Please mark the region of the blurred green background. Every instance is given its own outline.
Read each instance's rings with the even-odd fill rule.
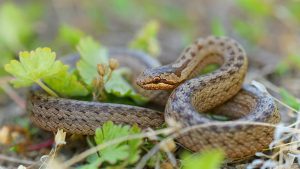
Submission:
[[[154,43],[159,42],[159,47],[153,46],[153,52],[159,55],[158,59],[164,64],[168,63],[177,58],[185,46],[199,37],[205,37],[209,35],[224,35],[237,39],[244,47],[249,57],[250,67],[246,80],[260,79],[271,90],[274,97],[280,95],[283,101],[295,109],[299,110],[300,102],[295,96],[300,97],[300,28],[300,0],[200,0],[118,0],[91,0],[87,1],[71,0],[0,0],[0,125],[14,118],[16,123],[29,128],[29,118],[23,118],[25,110],[25,95],[22,89],[17,91],[8,84],[9,75],[3,69],[4,65],[12,59],[17,58],[20,51],[33,50],[39,47],[50,47],[59,57],[76,52],[76,47],[81,37],[91,36],[105,46],[112,47],[127,47],[145,25],[149,26],[148,35],[154,38]],[[18,108],[11,100],[15,101],[22,109]],[[280,87],[287,89],[282,91]],[[5,90],[5,95],[1,90]]]
[[[34,0],[20,1],[0,1],[0,76],[6,75],[2,68],[10,59],[16,57],[19,51],[28,50],[46,46],[50,47],[61,56],[75,51],[75,47],[81,37],[89,34],[106,46],[127,47],[128,43],[134,38],[139,29],[151,21],[157,21],[159,25],[159,31],[157,36],[161,48],[160,59],[163,63],[168,63],[177,57],[185,46],[199,37],[204,37],[211,34],[231,36],[243,44],[250,58],[250,64],[254,71],[250,75],[250,79],[260,76],[274,73],[280,76],[294,74],[300,67],[299,42],[300,0],[289,0],[285,1],[275,0],[227,0],[223,1],[209,0],[200,1],[196,0],[183,1],[177,0],[162,0],[158,1],[150,0],[112,0],[108,1],[100,0],[81,1],[77,0],[52,0],[48,1]]]

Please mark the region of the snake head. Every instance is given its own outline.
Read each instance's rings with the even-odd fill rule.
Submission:
[[[140,74],[136,80],[136,83],[141,87],[148,90],[168,90],[173,89],[178,86],[176,85],[178,84],[176,81],[177,79],[174,74],[174,70],[169,66],[165,65],[166,66],[162,66],[155,68],[149,68],[144,70],[144,72]]]

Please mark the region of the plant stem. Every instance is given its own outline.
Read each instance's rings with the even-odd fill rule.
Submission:
[[[48,87],[40,80],[36,81],[37,84],[50,95],[53,96],[58,97],[58,95],[52,90]]]
[[[26,105],[25,100],[20,97],[17,92],[10,87],[7,83],[6,83],[1,84],[0,82],[0,88],[15,102],[20,108],[24,110],[26,109]]]

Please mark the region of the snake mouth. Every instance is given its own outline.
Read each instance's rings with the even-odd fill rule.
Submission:
[[[174,88],[174,85],[172,85],[164,83],[152,83],[148,84],[145,84],[141,87],[148,90],[169,90]]]
[[[149,81],[145,81],[140,79],[137,79],[137,84],[141,87],[147,90],[167,90],[174,89],[175,85],[176,86],[174,82],[170,81],[165,80],[167,79],[162,79],[154,78]]]

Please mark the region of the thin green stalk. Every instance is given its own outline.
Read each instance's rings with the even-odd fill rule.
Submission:
[[[50,95],[53,96],[58,97],[58,95],[52,90],[48,87],[40,80],[36,81],[37,84]]]

